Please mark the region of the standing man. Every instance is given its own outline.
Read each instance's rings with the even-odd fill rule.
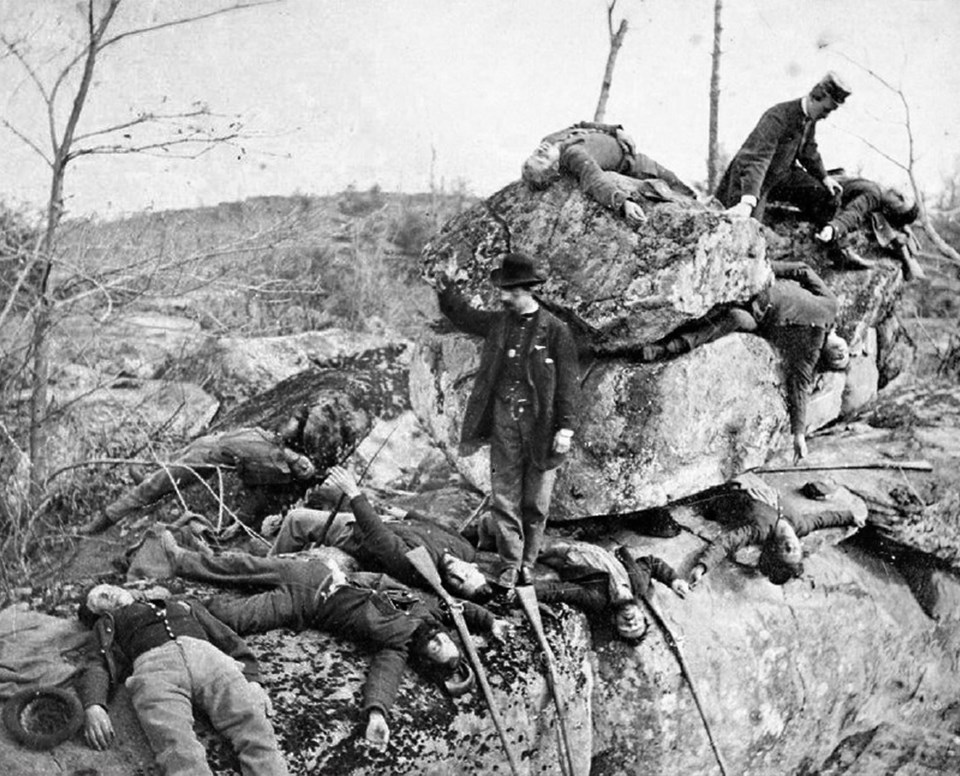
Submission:
[[[731,214],[744,217],[751,216],[762,221],[768,199],[787,201],[799,207],[805,216],[820,228],[831,218],[842,189],[840,183],[827,174],[815,140],[816,123],[842,105],[851,92],[835,73],[829,71],[804,97],[775,105],[765,112],[727,168],[714,194]]]
[[[450,273],[438,277],[438,294],[441,311],[460,329],[485,338],[477,378],[465,412],[461,434],[461,444],[490,444],[492,508],[496,527],[496,543],[500,561],[496,583],[509,590],[519,581],[532,583],[532,570],[542,544],[557,469],[570,449],[579,405],[579,373],[574,338],[566,325],[539,305],[531,290],[545,281],[529,257],[515,252],[504,257],[501,267],[491,272],[491,280],[499,289],[504,312],[476,311],[457,293]]]

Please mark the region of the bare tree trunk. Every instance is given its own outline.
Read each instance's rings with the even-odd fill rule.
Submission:
[[[613,25],[613,13],[617,0],[613,0],[608,6],[607,12],[610,46],[601,89],[593,120],[597,122],[603,121],[617,57],[618,53],[628,29],[628,23],[626,19],[621,19],[618,29],[614,32]]]
[[[707,192],[714,192],[719,174],[718,123],[720,88],[721,37],[722,33],[721,18],[722,0],[715,0],[714,13],[714,31],[709,103],[709,130],[707,168]]]
[[[41,278],[38,290],[38,306],[35,314],[32,341],[33,369],[31,379],[30,421],[31,495],[34,502],[39,504],[47,467],[46,444],[46,425],[49,373],[49,332],[53,302],[49,284],[57,232],[63,213],[63,187],[65,173],[79,120],[91,85],[100,44],[121,0],[111,0],[99,20],[94,20],[94,0],[89,0],[87,7],[87,44],[81,78],[61,139],[56,138],[51,117],[51,141],[53,148],[52,175],[45,230],[41,248]],[[47,104],[52,118],[53,106],[52,100]]]

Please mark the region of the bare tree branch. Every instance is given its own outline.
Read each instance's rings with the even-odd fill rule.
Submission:
[[[123,32],[103,42],[100,46],[100,51],[129,37],[187,24],[232,12],[264,5],[276,4],[283,0],[258,0],[254,2],[242,2],[206,13],[174,20]]]
[[[39,92],[44,101],[49,101],[49,96],[44,85],[34,69],[25,58],[18,48],[16,42],[9,39],[0,32],[0,40],[9,54],[15,57],[27,73]]]
[[[53,162],[41,148],[35,142],[5,119],[0,118],[0,122],[13,134],[32,150],[40,156],[48,166],[52,166]]]
[[[914,172],[915,156],[915,140],[913,136],[910,107],[902,88],[893,85],[873,69],[858,62],[841,51],[835,52],[849,63],[861,69],[897,97],[900,101],[904,116],[903,125],[907,138],[907,163],[900,162],[884,152],[865,139],[861,138],[869,147],[907,173],[915,199],[920,211],[920,221],[925,233],[941,253],[955,263],[960,263],[960,254],[942,238],[931,221],[918,183]]]
[[[164,150],[177,146],[201,144],[207,146],[213,146],[231,141],[241,136],[236,132],[210,137],[198,132],[193,135],[187,137],[171,140],[165,140],[139,145],[124,145],[120,144],[93,146],[72,151],[68,156],[70,160],[89,155],[121,155],[139,153],[150,155],[149,151]],[[172,158],[185,158],[189,159],[198,158],[208,152],[211,148],[205,148],[193,154],[163,154]]]
[[[626,18],[621,19],[618,29],[614,32],[613,14],[617,0],[611,0],[607,8],[607,16],[610,45],[598,102],[594,114],[594,121],[598,122],[603,121],[617,57],[628,29],[628,23]]]

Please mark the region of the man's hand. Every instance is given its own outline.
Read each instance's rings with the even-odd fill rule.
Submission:
[[[555,433],[552,447],[553,451],[558,454],[565,454],[570,451],[573,435],[571,430],[561,429]]]
[[[251,681],[248,684],[254,695],[257,703],[261,704],[265,714],[269,718],[274,716],[275,711],[270,697],[267,691],[260,683]]]
[[[822,180],[823,184],[829,191],[832,197],[841,197],[843,190],[842,185],[834,178],[828,175]]]
[[[821,229],[815,236],[817,240],[824,243],[828,243],[832,241],[835,233],[833,226],[828,224]]]
[[[801,432],[794,434],[793,438],[794,458],[793,462],[795,465],[807,456],[807,447],[804,433]]]
[[[851,511],[854,523],[859,529],[865,526],[868,515],[868,509],[865,502],[861,499],[857,499],[851,509]]]
[[[734,217],[741,218],[747,218],[752,215],[753,207],[748,203],[742,201],[727,209],[726,213]]]
[[[389,727],[383,714],[379,709],[371,709],[369,713],[368,721],[365,733],[366,740],[372,744],[379,747],[386,747],[389,741]]]
[[[689,586],[691,589],[697,586],[702,577],[706,572],[706,567],[701,564],[697,564],[691,571],[689,577]]]
[[[689,591],[689,585],[685,580],[677,578],[670,586],[674,593],[681,598],[685,598]]]
[[[454,284],[459,278],[467,278],[467,273],[459,267],[456,256],[450,255],[445,262],[436,266],[435,282],[437,290],[441,291],[449,286]]]
[[[633,138],[629,135],[621,128],[617,128],[615,135],[617,140],[626,148],[628,153],[632,155],[636,155],[636,144]]]
[[[344,468],[340,466],[334,466],[329,470],[326,482],[332,486],[337,488],[343,492],[347,499],[351,500],[361,494],[358,484],[352,474]]]
[[[505,642],[510,635],[511,637],[513,630],[513,625],[506,619],[496,618],[491,626],[491,636],[499,642]]]
[[[84,733],[87,742],[93,749],[102,750],[110,747],[115,735],[113,726],[107,710],[102,705],[93,705],[86,708],[84,712],[85,716]]]
[[[643,224],[647,221],[647,217],[640,205],[630,200],[625,200],[623,206],[623,213],[628,223],[635,226]]]

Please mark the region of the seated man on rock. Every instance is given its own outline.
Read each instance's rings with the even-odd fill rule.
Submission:
[[[918,203],[908,200],[899,189],[890,187],[886,188],[868,179],[857,177],[836,176],[842,187],[841,206],[839,210],[815,236],[819,241],[842,254],[845,259],[845,264],[857,268],[866,268],[873,265],[858,255],[850,244],[850,239],[856,231],[869,227],[869,231],[880,246],[894,253],[902,263],[904,276],[907,281],[925,276],[914,255],[920,249],[909,227],[917,218],[919,211]]]
[[[442,673],[450,693],[465,692],[472,674],[449,633],[441,624],[444,614],[436,597],[414,590],[381,573],[360,572],[346,575],[335,562],[325,559],[300,560],[273,557],[261,558],[239,552],[212,556],[180,549],[170,531],[164,531],[159,537],[170,563],[172,573],[186,578],[228,585],[267,587],[267,591],[247,597],[215,596],[206,603],[211,613],[242,635],[284,627],[300,630],[311,628],[371,646],[375,651],[363,692],[363,711],[367,718],[365,737],[373,743],[387,745],[389,734],[387,716],[395,700],[404,667],[412,654],[427,668]],[[465,602],[463,613],[468,626],[502,640],[510,630],[507,621],[497,619],[483,607]]]
[[[437,567],[445,587],[456,596],[471,600],[487,600],[494,592],[477,564],[478,552],[465,538],[425,516],[415,512],[407,512],[403,520],[386,523],[377,514],[351,474],[343,467],[335,466],[330,471],[326,482],[339,489],[349,501],[353,516],[337,515],[331,521],[328,513],[311,509],[293,509],[283,519],[270,555],[297,552],[315,544],[338,547],[356,558],[364,568],[385,573],[410,586],[423,587],[427,584],[405,554],[410,550],[421,546],[426,549]]]
[[[132,703],[163,774],[211,774],[204,749],[193,731],[193,704],[206,712],[214,728],[229,738],[237,753],[244,776],[280,776],[289,773],[268,717],[273,712],[270,700],[260,683],[258,662],[243,640],[199,603],[170,598],[151,599],[117,586],[103,584],[92,587],[78,611],[82,621],[94,628],[94,640],[79,685],[79,695],[85,710],[85,738],[96,750],[108,748],[116,735],[106,706],[110,690],[125,679]]]
[[[296,450],[301,437],[302,423],[298,417],[293,417],[276,433],[258,427],[242,428],[199,437],[175,455],[173,461],[147,477],[79,529],[86,534],[100,533],[119,521],[158,501],[166,495],[194,485],[210,477],[223,468],[234,469],[245,486],[253,487],[311,480],[315,474],[315,467],[309,458]]]
[[[849,363],[849,349],[845,340],[836,333],[834,326],[838,310],[838,300],[813,269],[803,262],[770,262],[776,281],[746,303],[718,306],[701,319],[685,325],[659,341],[633,350],[602,351],[609,355],[630,355],[646,362],[681,354],[733,332],[754,332],[768,340],[780,353],[784,363],[787,394],[786,398],[796,463],[807,455],[805,432],[808,397],[812,389],[816,370],[845,371]]]
[[[522,179],[533,189],[544,189],[563,172],[577,179],[583,192],[615,213],[624,215],[631,224],[643,223],[646,219],[643,208],[632,198],[637,195],[656,201],[673,200],[678,194],[695,199],[696,192],[679,179],[676,174],[636,150],[635,143],[619,126],[588,122],[580,123],[546,136],[522,166]],[[639,180],[638,186],[630,188],[608,172],[614,172]]]
[[[696,585],[705,573],[726,557],[733,555],[740,548],[750,544],[762,545],[757,568],[774,584],[781,585],[803,574],[803,548],[798,538],[819,529],[847,526],[864,527],[868,510],[861,500],[851,509],[824,511],[812,514],[801,514],[781,499],[780,494],[754,474],[747,473],[734,479],[735,492],[719,495],[716,504],[711,505],[711,517],[729,526],[703,550],[690,574],[690,585]]]
[[[648,627],[639,598],[648,597],[653,578],[670,587],[677,596],[684,598],[688,591],[688,584],[666,562],[652,555],[635,559],[625,547],[619,546],[614,554],[602,547],[587,542],[555,539],[548,542],[540,555],[541,562],[556,569],[561,577],[558,581],[539,579],[533,583],[538,599],[545,603],[566,603],[592,614],[610,613],[620,637],[631,640],[640,639]]]

